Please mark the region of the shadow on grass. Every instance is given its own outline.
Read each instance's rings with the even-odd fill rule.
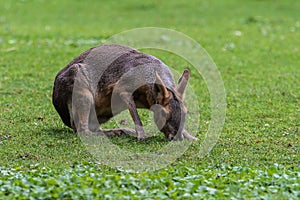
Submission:
[[[124,146],[123,145],[128,146],[135,144],[134,145],[150,146],[160,144],[165,144],[170,141],[168,140],[162,135],[157,135],[150,137],[145,140],[140,141],[135,137],[129,134],[123,134],[119,136],[107,136],[113,144]],[[44,128],[37,131],[36,130],[36,134],[45,134],[56,139],[71,139],[75,137],[78,137],[78,134],[73,132],[74,131],[70,129],[65,127],[44,127]]]
[[[37,130],[36,133],[37,135],[41,135],[42,134],[47,135],[51,137],[53,137],[57,139],[70,139],[78,136],[77,135],[77,134],[72,131],[72,130],[67,128],[53,127],[44,127],[44,128]]]

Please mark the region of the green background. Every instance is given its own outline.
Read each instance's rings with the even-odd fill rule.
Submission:
[[[103,1],[82,0],[72,1],[48,1],[38,0],[8,1],[0,0],[0,163],[1,167],[0,196],[7,199],[36,197],[43,198],[150,198],[189,198],[284,199],[297,199],[300,195],[299,148],[300,106],[300,24],[300,1],[238,1],[234,0],[196,1]],[[104,41],[112,35],[129,29],[141,27],[161,27],[173,29],[189,36],[201,44],[214,60],[223,78],[227,96],[226,122],[220,139],[210,155],[202,159],[198,158],[199,144],[195,142],[183,156],[167,168],[154,172],[126,173],[119,169],[109,168],[93,159],[85,149],[79,138],[63,125],[51,103],[53,82],[57,72],[81,52]],[[190,84],[199,96],[199,107],[201,115],[198,137],[203,138],[207,130],[210,119],[209,94],[202,78],[192,72]],[[132,151],[144,151],[157,148],[167,143],[161,135],[157,135],[148,142],[139,142],[130,137],[112,138],[113,142]],[[169,53],[151,50],[145,52],[153,54],[169,65],[176,67],[180,70],[189,66],[186,62]],[[112,122],[104,126],[110,127],[115,126]]]

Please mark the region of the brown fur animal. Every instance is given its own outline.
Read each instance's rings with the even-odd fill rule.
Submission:
[[[154,119],[157,126],[165,135],[167,138],[176,140],[186,138],[190,140],[197,139],[187,133],[184,127],[187,110],[183,103],[184,92],[190,75],[190,70],[185,70],[178,82],[177,86],[175,85],[173,75],[165,64],[153,56],[142,53],[129,47],[113,44],[108,44],[92,48],[77,57],[58,73],[55,79],[52,98],[53,104],[65,125],[71,128],[76,132],[85,133],[92,133],[97,132],[109,135],[114,135],[123,132],[135,133],[140,140],[146,138],[141,120],[137,112],[137,108],[151,109],[154,113]],[[111,117],[128,108],[135,125],[135,130],[125,129],[100,130],[99,124],[106,123]]]

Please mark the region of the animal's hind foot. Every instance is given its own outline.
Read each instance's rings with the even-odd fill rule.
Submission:
[[[85,130],[83,131],[77,131],[78,134],[87,135],[87,136],[90,135],[105,135],[104,131],[100,130],[94,131],[89,130]]]
[[[148,137],[142,132],[137,133],[136,130],[128,128],[118,128],[116,129],[102,130],[92,131],[88,130],[79,132],[81,134],[83,134],[87,136],[90,135],[105,135],[110,137],[115,136],[122,136],[129,135],[135,137],[137,137],[138,140],[146,140]]]
[[[108,136],[118,136],[129,135],[136,136],[136,134],[135,130],[127,128],[119,128],[117,129],[103,130],[103,133]]]

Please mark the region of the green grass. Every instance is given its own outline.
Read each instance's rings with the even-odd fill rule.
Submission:
[[[57,197],[94,197],[119,198],[123,196],[156,198],[179,197],[191,198],[284,199],[297,199],[300,195],[300,75],[300,2],[291,0],[287,1],[190,1],[186,3],[178,1],[113,1],[104,2],[88,0],[84,1],[7,1],[1,0],[0,5],[0,180],[0,197],[7,198],[32,196],[44,198]],[[175,162],[166,168],[155,172],[145,172],[137,174],[129,174],[97,162],[87,151],[79,138],[63,125],[51,103],[52,85],[57,72],[81,52],[100,43],[111,35],[133,28],[150,26],[170,28],[184,33],[199,42],[213,58],[223,78],[227,97],[226,122],[221,136],[215,147],[207,157],[200,159],[196,154],[199,150],[200,143],[195,143]],[[208,128],[208,123],[210,119],[209,94],[202,78],[192,71],[190,84],[197,93],[201,115],[198,137],[203,138]],[[121,147],[135,150],[156,148],[166,143],[159,134],[148,144],[129,137],[111,139]],[[180,70],[188,66],[186,62],[174,55],[156,50],[146,50],[168,64]],[[112,121],[107,127],[114,126]]]

